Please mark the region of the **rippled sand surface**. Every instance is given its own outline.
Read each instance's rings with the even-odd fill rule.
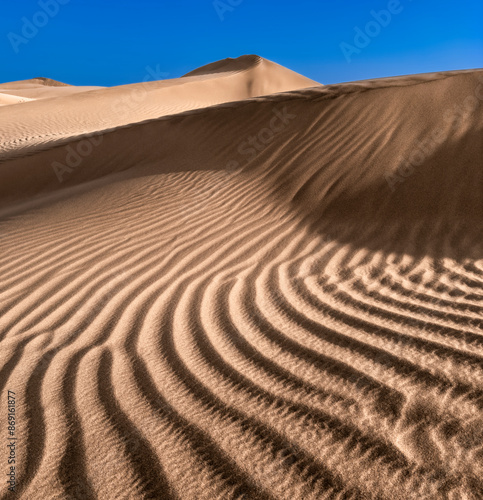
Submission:
[[[249,499],[258,500],[385,499],[483,499],[483,164],[483,70],[438,73],[323,86],[255,55],[216,62],[180,78],[111,88],[75,88],[44,79],[0,85],[0,383],[2,390],[1,420],[6,422],[6,391],[15,391],[18,440],[15,495],[8,492],[6,480],[0,484],[0,495],[24,499]]]

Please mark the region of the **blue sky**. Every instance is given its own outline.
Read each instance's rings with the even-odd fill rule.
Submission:
[[[322,83],[331,83],[404,74],[483,67],[483,2],[479,0],[438,1],[432,0],[289,0],[180,0],[174,1],[152,0],[10,0],[3,3],[0,24],[0,82],[44,76],[76,85],[116,85],[154,79],[148,74],[162,74],[164,78],[175,78],[197,67],[219,59],[247,54],[257,54],[294,70]]]

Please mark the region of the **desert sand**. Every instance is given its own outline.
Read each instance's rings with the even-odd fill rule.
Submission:
[[[180,78],[113,87],[76,87],[44,78],[0,84],[0,359],[2,463],[1,498],[40,499],[248,499],[261,500],[382,499],[475,500],[483,498],[483,70],[466,70],[323,85],[256,55],[211,63]],[[15,398],[15,492],[8,491],[7,392]]]

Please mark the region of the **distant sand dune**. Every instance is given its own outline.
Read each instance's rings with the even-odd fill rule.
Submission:
[[[18,431],[18,498],[107,499],[424,499],[478,499],[483,497],[483,313],[482,186],[483,71],[462,71],[323,86],[254,55],[210,64],[179,79],[94,90],[0,108],[1,151],[0,174],[0,386],[16,392]],[[96,140],[89,152],[59,180],[52,164],[61,163],[90,137]],[[147,92],[142,100],[120,112],[111,106],[121,97],[128,98],[136,88]]]
[[[3,115],[0,108],[0,133],[2,137],[0,152],[0,159],[36,148],[54,145],[59,141],[135,123],[226,102],[243,100],[255,96],[314,86],[319,84],[278,65],[254,56],[243,56],[239,59],[227,61],[221,74],[199,70],[195,76],[187,76],[173,80],[151,81],[130,85],[84,91],[62,97],[58,87],[54,87],[56,99],[43,99],[30,103],[28,109],[17,108],[9,111]],[[70,86],[65,89],[76,89]]]
[[[0,93],[0,106],[10,105],[12,104],[16,104],[33,100],[28,98],[15,95]]]
[[[17,95],[33,99],[42,99],[55,97],[69,96],[76,93],[102,88],[97,86],[74,86],[43,77],[39,77],[33,79],[6,83],[0,84],[0,92],[7,94]]]

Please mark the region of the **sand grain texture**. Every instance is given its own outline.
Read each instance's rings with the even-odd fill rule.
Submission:
[[[464,71],[391,78],[324,86],[255,55],[215,62],[178,79],[109,88],[74,88],[44,79],[0,85],[0,380],[3,402],[7,389],[17,393],[17,493],[8,494],[5,480],[0,485],[1,498],[41,499],[306,499],[427,499],[483,499],[483,262],[481,222],[483,213],[483,70]],[[69,164],[72,151],[86,152]],[[6,423],[6,404],[0,410]]]

